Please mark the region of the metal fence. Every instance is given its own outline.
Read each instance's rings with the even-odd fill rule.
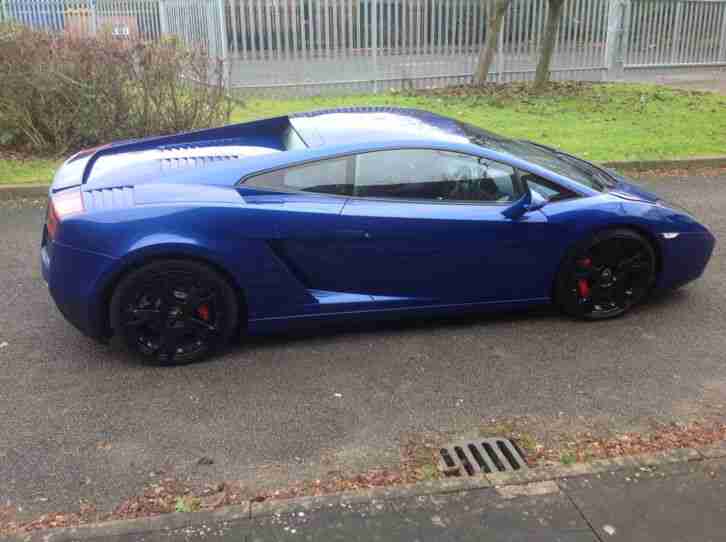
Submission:
[[[249,88],[264,86],[268,88],[339,86],[369,89],[426,86],[468,80],[475,66],[478,52],[485,39],[491,3],[478,0],[291,0],[279,2],[258,2],[246,0],[226,0],[225,7],[230,46],[228,50],[233,85]],[[569,78],[597,78],[603,66],[603,50],[607,26],[608,0],[568,0],[555,58],[554,69],[558,76]],[[491,80],[507,81],[530,78],[534,71],[537,47],[545,24],[547,8],[547,0],[515,0],[512,4],[501,35],[497,60],[491,74]]]
[[[711,65],[726,62],[726,2],[706,1],[670,1],[640,0],[630,4],[624,25],[626,29],[624,63],[626,67],[665,67],[683,65]]]
[[[176,35],[192,47],[204,48],[228,62],[230,86],[246,92],[306,93],[372,91],[395,88],[436,86],[469,81],[476,65],[477,54],[485,39],[493,0],[0,0],[0,17],[51,30],[90,34],[106,29],[121,39],[155,40],[166,34]],[[553,78],[595,80],[624,78],[644,70],[702,66],[726,66],[726,0],[566,0],[552,66]],[[548,9],[547,0],[513,0],[503,24],[496,60],[489,77],[493,81],[527,80],[533,76]]]
[[[162,34],[160,19],[160,0],[0,0],[0,20],[8,19],[37,28],[55,31],[63,31],[78,35],[93,35],[100,31],[108,31],[120,39],[141,40],[158,40]]]

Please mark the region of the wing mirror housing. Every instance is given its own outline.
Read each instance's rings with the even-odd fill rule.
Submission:
[[[528,190],[525,194],[502,212],[504,216],[512,220],[517,220],[529,212],[532,212],[542,208],[548,203],[548,200],[536,191]]]

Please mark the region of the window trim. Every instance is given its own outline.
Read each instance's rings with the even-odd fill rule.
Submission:
[[[437,147],[413,147],[403,146],[360,151],[350,151],[319,158],[313,158],[270,168],[243,176],[234,187],[241,187],[254,178],[271,173],[331,160],[354,157],[358,155],[379,152],[385,152],[401,150],[423,150],[449,152],[469,156],[478,160],[482,159],[500,163],[514,169],[517,175],[517,183],[522,191],[520,198],[525,195],[523,182],[519,179],[521,171],[542,179],[540,175],[503,161],[465,152]],[[444,205],[496,206],[501,207],[510,206],[518,200],[505,202],[474,202],[462,200],[447,200],[441,201],[425,199],[407,199],[376,197],[367,197],[338,194],[330,194],[291,189],[287,190],[277,190],[272,188],[264,188],[273,192],[283,194],[300,194],[370,201]],[[548,179],[542,178],[546,182],[556,184],[559,188],[573,195],[551,202],[552,204],[573,199],[584,197]],[[350,171],[346,171],[346,175],[350,175]],[[263,188],[265,187],[251,187],[255,188]]]
[[[571,190],[532,172],[524,172],[528,175],[531,175],[540,180],[542,185],[547,186],[555,187],[558,189],[562,196],[555,199],[548,199],[548,205],[557,203],[563,201],[580,198],[582,196]],[[520,182],[527,184],[526,180]]]

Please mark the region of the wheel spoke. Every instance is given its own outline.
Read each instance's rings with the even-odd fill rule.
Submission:
[[[177,352],[177,350],[180,345],[180,341],[184,335],[184,327],[180,328],[166,327],[161,333],[157,351],[159,355],[167,355],[169,360],[173,359]]]
[[[130,327],[139,327],[145,325],[147,325],[153,328],[158,328],[161,322],[161,311],[153,309],[133,309],[129,311],[130,319],[124,323],[125,326]]]
[[[639,252],[629,258],[622,260],[618,266],[618,269],[629,273],[645,271],[650,271],[650,263],[646,260],[645,255],[641,252]]]
[[[217,327],[214,325],[204,321],[197,318],[192,317],[187,320],[187,322],[194,331],[196,333],[202,332],[202,335],[205,336],[209,333],[213,333],[217,331]]]

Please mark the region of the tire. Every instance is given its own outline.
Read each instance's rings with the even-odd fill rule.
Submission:
[[[630,229],[614,229],[598,233],[590,239],[573,250],[563,263],[559,272],[556,284],[555,297],[556,302],[565,313],[577,318],[588,320],[599,320],[619,317],[644,300],[651,291],[656,279],[657,271],[656,253],[650,241],[640,234]]]
[[[199,361],[209,356],[228,343],[238,328],[239,305],[236,293],[226,279],[209,266],[192,261],[180,260],[159,260],[145,265],[123,277],[114,290],[110,305],[110,321],[115,334],[119,336],[130,351],[141,357],[145,363],[156,365],[182,365]]]

